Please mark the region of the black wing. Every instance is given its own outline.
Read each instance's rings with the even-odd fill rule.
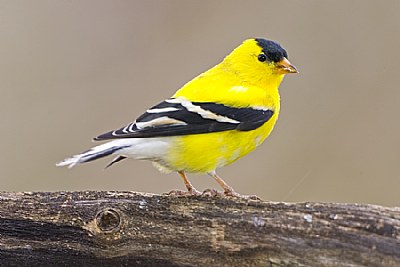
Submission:
[[[134,122],[120,129],[108,132],[95,138],[95,140],[101,140],[125,138],[143,138],[173,136],[178,136],[192,134],[198,134],[231,130],[246,131],[253,130],[261,126],[271,118],[274,113],[272,109],[240,108],[231,107],[221,104],[209,102],[191,102],[187,100],[179,98],[171,98],[149,109]]]

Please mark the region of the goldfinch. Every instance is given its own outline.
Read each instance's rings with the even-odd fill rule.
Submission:
[[[127,158],[151,161],[161,172],[177,171],[182,178],[189,194],[200,194],[186,177],[186,173],[207,173],[216,180],[223,189],[226,196],[241,196],[216,174],[216,170],[229,164],[246,155],[260,145],[269,135],[277,121],[280,109],[280,99],[278,88],[285,74],[298,72],[296,68],[289,62],[287,52],[276,42],[259,38],[246,40],[218,64],[187,83],[170,98],[150,108],[133,122],[122,128],[97,136],[94,140],[99,141],[109,140],[110,141],[59,162],[56,166],[73,166],[98,159],[112,154],[117,155],[106,167]]]

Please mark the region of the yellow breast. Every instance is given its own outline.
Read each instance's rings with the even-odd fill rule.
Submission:
[[[284,75],[272,74],[271,67],[258,63],[256,57],[248,57],[254,51],[243,49],[235,51],[222,62],[194,79],[177,91],[173,97],[182,97],[194,102],[214,102],[237,108],[246,107],[269,109],[273,110],[274,114],[265,124],[255,130],[247,131],[239,131],[233,130],[221,132],[200,134],[176,137],[170,148],[169,155],[165,162],[168,167],[173,170],[192,172],[208,172],[229,164],[249,153],[262,143],[272,130],[278,118],[280,107],[280,99],[278,89]]]
[[[170,169],[177,170],[182,170],[188,172],[199,172],[201,173],[208,172],[227,165],[233,162],[249,153],[262,143],[272,130],[279,114],[275,113],[270,120],[261,127],[255,130],[251,131],[242,132],[234,130],[229,131],[206,134],[190,135],[177,138],[170,149],[170,155],[168,164]]]

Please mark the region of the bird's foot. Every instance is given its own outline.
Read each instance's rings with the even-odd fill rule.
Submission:
[[[262,200],[261,198],[255,195],[243,195],[236,192],[232,190],[224,191],[224,195],[228,197],[241,198],[241,199],[252,200]]]
[[[202,195],[202,192],[201,192],[194,188],[192,188],[192,189],[188,191],[191,195],[193,195],[197,196]]]
[[[224,195],[227,197],[231,197],[244,199],[251,200],[260,200],[262,199],[257,196],[253,195],[242,195],[238,193],[235,192],[233,188],[226,183],[222,178],[217,175],[215,171],[212,171],[208,173],[208,174],[215,179],[220,186],[224,189]]]
[[[236,192],[232,190],[226,191],[220,191],[213,189],[207,189],[203,191],[202,196],[211,197],[230,197],[243,199],[250,200],[262,200],[261,198],[255,195],[243,195]]]

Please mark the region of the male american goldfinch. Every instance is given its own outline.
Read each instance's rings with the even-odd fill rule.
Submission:
[[[297,72],[296,68],[289,62],[287,52],[279,44],[273,41],[258,38],[246,40],[229,54],[222,62],[198,76],[186,84],[170,98],[150,108],[133,122],[122,128],[102,134],[93,140],[111,140],[89,150],[61,161],[57,166],[67,166],[72,167],[78,164],[95,160],[113,154],[117,156],[106,167],[126,158],[132,158],[151,161],[160,170],[164,172],[176,171],[181,175],[189,194],[201,194],[193,186],[187,178],[185,173],[207,173],[215,179],[224,190],[225,195],[240,196],[215,173],[217,169],[232,163],[250,152],[262,143],[272,130],[277,120],[280,109],[280,99],[278,88],[285,74]]]

